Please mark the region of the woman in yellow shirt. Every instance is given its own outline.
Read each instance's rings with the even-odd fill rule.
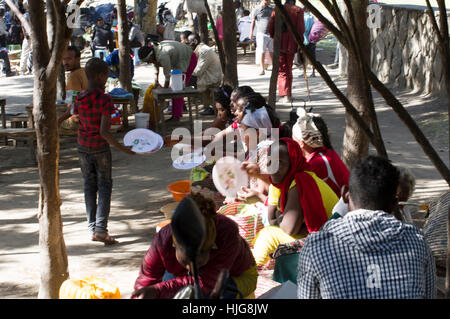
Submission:
[[[268,218],[271,225],[263,229],[255,239],[253,253],[258,266],[266,264],[270,256],[280,244],[291,242],[304,237],[309,233],[318,231],[331,215],[332,209],[339,200],[331,188],[311,171],[303,156],[299,145],[293,140],[289,138],[281,138],[280,142],[271,146],[271,154],[279,154],[279,170],[268,177],[270,182]]]

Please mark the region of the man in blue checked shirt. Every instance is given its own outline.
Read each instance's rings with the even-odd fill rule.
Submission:
[[[388,160],[378,157],[370,156],[359,161],[350,173],[349,188],[343,198],[349,204],[349,212],[343,217],[328,221],[318,232],[309,235],[304,246],[300,252],[298,268],[298,298],[322,298],[327,299],[350,298],[404,298],[408,299],[423,298],[436,298],[436,281],[434,260],[422,233],[415,226],[403,223],[390,214],[397,204],[396,192],[399,180],[399,172]]]

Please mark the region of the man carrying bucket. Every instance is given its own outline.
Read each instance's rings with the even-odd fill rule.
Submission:
[[[155,86],[158,86],[159,72],[159,67],[162,67],[165,79],[164,88],[168,88],[173,71],[175,72],[174,75],[178,75],[180,71],[185,75],[184,80],[185,85],[187,85],[197,64],[197,57],[189,46],[180,42],[169,40],[158,43],[152,43],[147,46],[141,47],[138,52],[139,59],[150,64],[154,64],[157,70],[157,73]],[[172,117],[168,121],[179,121],[182,115],[184,98],[176,98],[172,100]]]

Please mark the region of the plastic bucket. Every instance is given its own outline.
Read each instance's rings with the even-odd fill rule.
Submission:
[[[149,124],[150,114],[146,113],[136,113],[135,116],[136,128],[148,128]]]

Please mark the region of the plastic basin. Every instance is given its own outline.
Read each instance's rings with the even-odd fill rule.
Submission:
[[[189,180],[181,180],[183,181],[178,181],[170,184],[167,188],[169,192],[171,192],[173,197],[176,202],[180,202],[183,198],[190,194],[191,189]]]

